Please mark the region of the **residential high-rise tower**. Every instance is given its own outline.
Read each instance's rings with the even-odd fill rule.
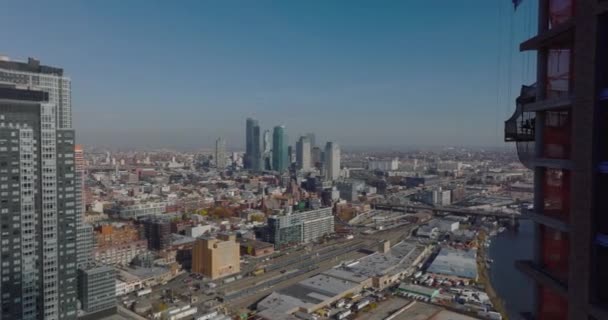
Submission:
[[[80,145],[76,145],[74,151],[74,160],[76,181],[75,190],[76,225],[77,231],[77,245],[76,249],[77,255],[77,266],[80,268],[84,268],[93,262],[93,251],[95,246],[93,232],[93,226],[84,222],[85,209],[86,205],[85,194],[85,180],[86,176],[84,154],[83,147]]]
[[[327,142],[325,148],[324,156],[324,160],[325,164],[324,165],[325,175],[328,180],[335,180],[339,178],[340,172],[340,150],[338,144],[334,142]]]
[[[226,153],[226,144],[224,139],[220,137],[216,140],[215,145],[215,159],[216,167],[219,169],[225,169],[226,167],[227,162]]]
[[[534,207],[526,215],[535,222],[536,235],[535,254],[531,260],[519,261],[515,265],[535,282],[534,319],[570,320],[591,319],[608,319],[608,293],[605,289],[608,282],[608,202],[605,196],[608,189],[608,93],[608,65],[605,58],[608,54],[608,7],[604,1],[588,0],[538,0],[538,34],[520,44],[520,51],[537,51],[537,82],[522,87],[515,113],[505,124],[505,140],[516,142],[520,160],[534,172]]]
[[[296,161],[298,169],[305,170],[311,170],[311,144],[309,136],[301,136],[296,145]]]
[[[71,127],[70,79],[64,76],[62,69],[41,65],[38,60],[30,59],[26,62],[8,61],[2,58],[0,66],[0,155],[6,164],[0,168],[0,184],[7,193],[0,198],[0,221],[8,227],[2,232],[0,266],[2,276],[0,287],[2,319],[75,319],[77,303],[77,241],[77,220],[79,212],[76,191],[79,184],[76,177],[74,153],[74,132]]]

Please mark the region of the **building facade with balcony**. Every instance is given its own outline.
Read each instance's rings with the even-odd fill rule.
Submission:
[[[535,308],[529,318],[538,319],[608,319],[608,293],[605,289],[608,284],[608,231],[608,201],[602,196],[608,188],[608,177],[601,164],[608,159],[608,105],[605,94],[608,83],[608,35],[608,2],[599,0],[538,0],[538,34],[520,44],[520,51],[537,51],[537,78],[535,84],[522,87],[515,113],[505,124],[505,140],[516,142],[520,160],[534,172],[534,209],[526,213],[536,224],[535,257],[529,261],[517,261],[516,266],[535,281]]]

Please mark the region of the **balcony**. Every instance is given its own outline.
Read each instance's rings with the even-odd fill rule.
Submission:
[[[543,286],[551,289],[556,293],[563,297],[567,297],[567,285],[553,277],[552,275],[545,271],[533,262],[528,260],[519,260],[515,262],[516,268]]]
[[[538,213],[530,210],[526,210],[522,212],[522,217],[528,218],[537,223],[547,226],[551,228],[565,233],[569,232],[569,225],[566,223],[557,219],[547,216],[541,213]]]
[[[563,45],[571,42],[573,38],[574,22],[571,20],[560,24],[550,29],[543,33],[536,36],[525,41],[520,44],[520,51],[524,51],[537,50],[541,48],[558,45]]]
[[[505,123],[505,142],[516,142],[519,159],[527,168],[532,168],[532,160],[534,160],[535,152],[535,129],[536,123],[535,119],[536,115],[535,112],[528,112],[524,111],[524,105],[535,102],[536,93],[536,85],[529,86],[522,86],[520,95],[516,101],[517,106],[514,113]]]

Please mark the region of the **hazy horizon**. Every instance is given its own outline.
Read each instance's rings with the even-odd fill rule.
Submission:
[[[533,2],[524,2],[514,15],[509,1],[472,0],[466,3],[421,0],[376,2],[363,1],[257,2],[230,1],[220,2],[183,1],[180,6],[143,1],[65,2],[60,5],[49,2],[9,2],[0,15],[0,35],[8,46],[0,48],[0,53],[19,61],[34,56],[44,64],[62,67],[72,80],[73,114],[78,142],[88,145],[108,145],[119,148],[139,147],[192,149],[210,147],[218,136],[225,137],[229,149],[241,149],[244,144],[245,118],[256,117],[264,130],[284,123],[291,143],[301,134],[314,132],[320,142],[333,140],[346,147],[400,148],[407,146],[502,146],[503,121],[512,113],[514,100],[520,84],[532,82],[535,68],[525,54],[516,54],[516,42],[532,33]],[[53,24],[43,17],[54,16]]]

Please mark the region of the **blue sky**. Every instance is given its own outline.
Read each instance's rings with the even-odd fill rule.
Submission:
[[[509,0],[293,1],[105,1],[6,1],[0,13],[0,53],[15,59],[38,58],[44,63],[63,67],[73,80],[73,118],[80,143],[132,147],[210,147],[217,136],[225,136],[230,149],[243,147],[245,117],[257,117],[265,128],[284,123],[292,140],[305,132],[316,132],[320,141],[334,140],[345,146],[502,145],[502,123],[513,109],[511,102],[522,82],[531,82],[534,68],[531,56],[517,52],[517,44],[533,32],[534,1],[525,1],[515,14]]]

